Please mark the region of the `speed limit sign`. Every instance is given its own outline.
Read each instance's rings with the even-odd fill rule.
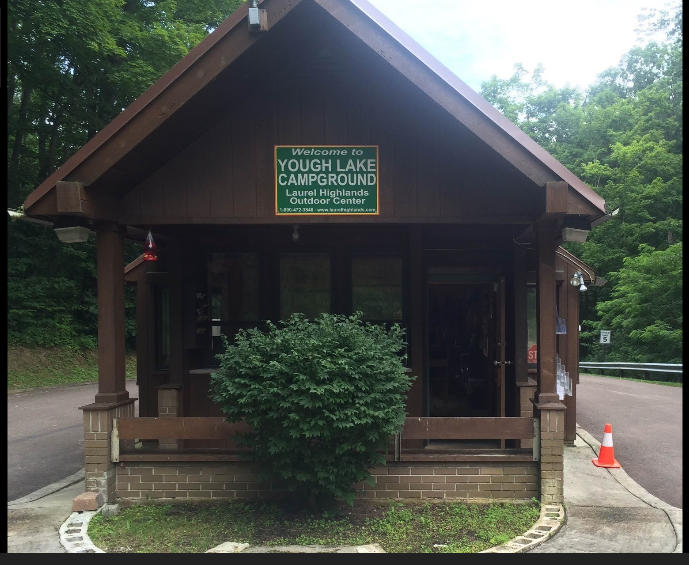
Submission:
[[[609,330],[601,330],[600,337],[600,343],[603,344],[610,344],[611,342],[611,331]]]

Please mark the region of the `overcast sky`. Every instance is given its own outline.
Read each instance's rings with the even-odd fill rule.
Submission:
[[[597,74],[618,63],[621,57],[637,43],[638,16],[644,8],[667,9],[668,0],[392,0],[367,0],[478,93],[482,82],[494,75],[507,80],[514,72],[514,64],[521,63],[530,72],[540,63],[545,67],[544,79],[558,88],[567,84],[584,89],[595,81]]]

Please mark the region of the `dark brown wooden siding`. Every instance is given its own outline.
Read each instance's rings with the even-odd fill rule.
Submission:
[[[241,102],[234,105],[209,129],[132,190],[122,201],[122,220],[131,223],[231,223],[235,221],[264,223],[275,219],[274,145],[379,145],[379,217],[338,218],[334,221],[416,221],[435,222],[452,221],[514,223],[538,216],[543,200],[541,191],[441,109],[432,105],[409,85],[393,75],[381,78],[386,84],[371,83],[350,73],[331,77],[325,72],[268,82]],[[331,221],[335,218],[303,218],[299,221]],[[293,222],[289,217],[278,217],[276,221]]]

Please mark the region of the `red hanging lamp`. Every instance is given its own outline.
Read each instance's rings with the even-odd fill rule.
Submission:
[[[157,247],[152,236],[151,230],[149,230],[144,244],[144,261],[158,261],[157,252]]]

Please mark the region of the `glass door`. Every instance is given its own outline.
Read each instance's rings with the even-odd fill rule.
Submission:
[[[504,415],[505,350],[504,343],[504,278],[496,275],[470,274],[428,274],[427,313],[427,367],[426,390],[429,417],[496,417]]]

